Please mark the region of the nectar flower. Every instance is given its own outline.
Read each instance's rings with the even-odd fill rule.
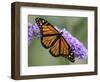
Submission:
[[[82,43],[77,39],[71,35],[68,31],[64,30],[63,31],[63,35],[62,35],[66,40],[69,44],[72,50],[72,54],[73,52],[76,58],[77,57],[81,59],[84,59],[82,58],[87,59],[87,55],[88,51],[87,50],[83,44],[84,43]]]
[[[28,44],[30,44],[33,38],[38,37],[40,37],[40,31],[38,26],[37,25],[37,24],[32,25],[30,22],[28,25]]]
[[[83,44],[84,43],[82,43],[77,39],[73,36],[66,30],[65,29],[61,30],[57,27],[55,26],[54,28],[58,30],[59,32],[63,32],[62,36],[63,36],[70,46],[72,50],[72,53],[74,53],[75,57],[82,59],[87,59],[88,51]],[[41,36],[40,30],[37,24],[36,23],[33,25],[29,23],[28,26],[28,44],[30,44],[33,38],[37,37],[40,38]]]

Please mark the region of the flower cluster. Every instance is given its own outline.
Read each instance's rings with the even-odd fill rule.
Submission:
[[[40,31],[38,26],[37,25],[37,24],[32,25],[30,22],[28,25],[28,44],[30,44],[33,38],[38,37],[40,37]]]
[[[65,29],[61,30],[57,27],[55,25],[55,27],[59,32],[63,32],[63,34],[62,35],[69,44],[72,50],[72,53],[74,53],[75,57],[82,59],[86,59],[87,57],[88,50],[87,50],[83,44],[84,43],[82,43],[77,39],[74,37],[66,30]],[[41,37],[40,30],[36,23],[33,25],[29,23],[28,26],[28,44],[30,44],[33,38],[37,37]]]
[[[77,39],[71,35],[68,31],[64,30],[61,31],[63,31],[63,35],[62,35],[66,40],[69,44],[72,50],[72,52],[76,55],[74,56],[82,59],[84,58],[85,60],[87,58],[87,54],[88,52],[84,45],[82,44],[84,43],[82,43]]]

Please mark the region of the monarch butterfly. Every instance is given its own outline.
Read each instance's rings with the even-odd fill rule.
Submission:
[[[51,55],[55,57],[62,56],[68,59],[69,61],[74,62],[75,60],[74,54],[72,52],[71,48],[68,43],[64,38],[63,35],[62,37],[63,32],[59,32],[54,26],[44,19],[40,18],[36,18],[35,20],[37,24],[40,29],[41,35],[41,42],[43,46],[47,49],[50,48],[49,53],[50,51]]]

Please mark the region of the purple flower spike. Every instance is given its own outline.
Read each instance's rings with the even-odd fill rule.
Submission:
[[[37,24],[35,23],[33,26],[33,36],[36,37],[40,37],[40,30]]]
[[[32,40],[33,36],[33,31],[32,24],[30,22],[28,25],[28,44],[30,44]]]
[[[82,43],[77,39],[74,37],[67,31],[65,29],[61,30],[57,27],[55,25],[55,30],[56,28],[59,32],[63,32],[63,34],[62,35],[69,44],[72,50],[72,53],[74,53],[75,57],[82,59],[87,59],[88,51],[83,44],[84,43]],[[37,24],[36,23],[33,25],[29,23],[28,26],[28,44],[30,44],[33,38],[37,37],[40,38],[41,37],[40,30]]]
[[[30,44],[33,38],[38,37],[40,37],[40,31],[38,26],[37,25],[37,24],[32,25],[30,22],[28,25],[28,44]]]
[[[68,31],[64,30],[62,30],[63,34],[62,36],[64,37],[69,44],[72,50],[72,53],[74,53],[75,57],[82,59],[87,59],[87,55],[88,51],[87,50],[83,44],[84,43],[82,43],[77,39],[71,35]]]

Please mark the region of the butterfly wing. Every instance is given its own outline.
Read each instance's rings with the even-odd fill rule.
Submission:
[[[69,45],[66,40],[65,40],[63,36],[61,36],[60,41],[60,54],[64,56],[68,55],[71,49]]]
[[[59,48],[61,56],[65,57],[66,58],[72,62],[76,61],[75,60],[74,54],[73,54],[71,49],[68,43],[64,38],[65,37],[61,36],[60,41],[60,50]]]
[[[61,56],[65,57],[66,58],[72,62],[76,61],[73,59],[75,58],[73,52],[72,54],[71,49],[69,45],[66,40],[65,40],[63,36],[61,36],[60,39],[58,39],[50,49],[49,51],[52,55],[56,57]]]
[[[36,22],[40,29],[42,37],[41,35],[41,41],[42,45],[46,48],[50,48],[56,40],[57,38],[58,33],[59,34],[58,30],[55,29],[54,26],[49,23],[47,23],[49,22],[41,18],[36,18]]]
[[[56,57],[60,56],[60,52],[59,54],[60,48],[60,39],[59,39],[56,41],[55,42],[52,47],[51,47],[49,51],[52,55],[52,56]]]
[[[61,55],[65,57],[68,55],[69,55],[70,49],[71,51],[70,47],[63,37],[64,36],[60,36],[60,37],[54,44],[50,49],[50,53],[54,56],[58,56]]]
[[[70,53],[66,58],[72,62],[75,62],[75,58],[74,53],[70,52]]]
[[[42,45],[46,48],[50,48],[54,43],[56,40],[57,36],[55,35],[53,36],[47,36],[41,37],[41,41]]]
[[[71,53],[71,49],[69,45],[66,40],[65,40],[63,36],[60,36],[60,38],[58,38],[59,33],[60,35],[59,31],[54,28],[54,26],[49,23],[47,23],[49,22],[41,18],[36,18],[36,22],[40,29],[42,37],[41,35],[41,41],[42,45],[46,48],[50,48],[49,52],[53,55],[52,56],[56,57],[61,55],[61,56],[65,57],[71,61],[72,62],[74,62],[74,55],[75,54]]]

